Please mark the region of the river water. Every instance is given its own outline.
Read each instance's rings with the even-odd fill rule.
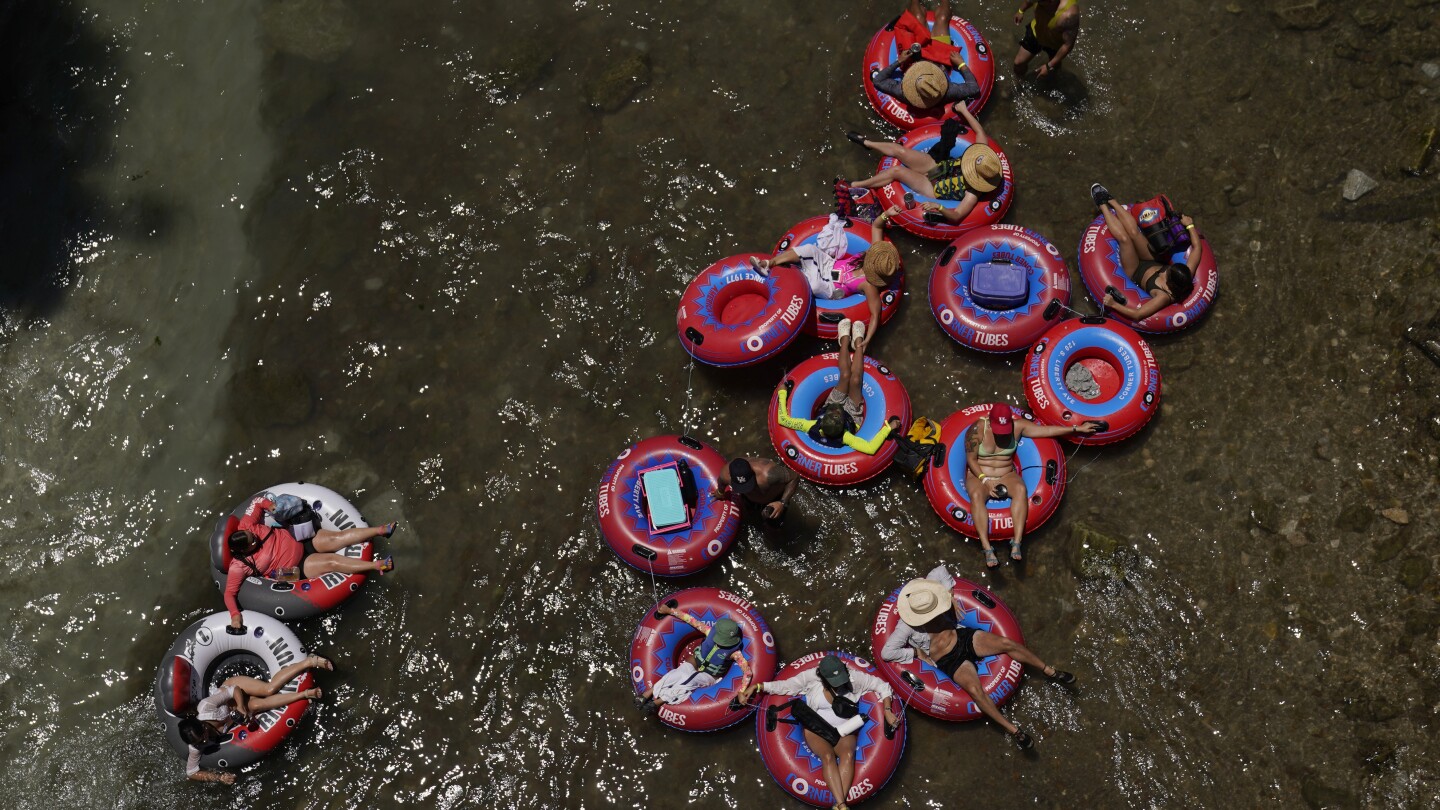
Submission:
[[[0,344],[1,572],[1,807],[792,807],[761,767],[749,723],[713,736],[676,733],[631,709],[626,659],[632,628],[653,600],[651,585],[603,546],[594,521],[593,492],[609,459],[640,437],[686,429],[731,454],[766,453],[765,402],[784,369],[823,347],[809,338],[758,369],[692,369],[674,334],[674,307],[688,279],[717,256],[769,247],[792,222],[827,209],[832,175],[862,176],[874,160],[843,140],[844,129],[880,130],[858,90],[861,48],[900,4],[549,2],[7,0],[1,3],[4,263]],[[1440,310],[1440,189],[1419,145],[1437,120],[1437,0],[1351,5],[1322,0],[1144,3],[1087,5],[1080,44],[1055,82],[1017,87],[1006,71],[982,119],[1013,161],[1019,192],[1007,220],[1045,234],[1070,257],[1091,214],[1086,188],[1099,179],[1124,200],[1165,192],[1204,226],[1221,264],[1220,300],[1201,326],[1154,343],[1166,386],[1160,416],[1126,444],[1076,453],[1062,510],[1028,542],[1027,564],[985,572],[977,548],[945,529],[916,486],[895,475],[850,491],[802,487],[782,534],[749,529],[725,561],[682,584],[726,587],[767,614],[785,659],[830,646],[866,653],[870,620],[883,594],[938,562],[995,590],[1018,615],[1031,648],[1080,676],[1072,691],[1030,677],[1006,711],[1038,738],[1034,756],[1020,755],[992,725],[954,726],[914,715],[905,762],[872,806],[1434,806],[1440,799],[1439,581],[1434,573],[1440,371],[1404,334]],[[229,787],[189,782],[157,729],[150,692],[159,659],[181,629],[222,605],[205,572],[209,524],[255,489],[298,478],[348,493],[372,522],[397,518],[396,571],[298,633],[338,663],[324,701],[288,746]],[[938,418],[977,401],[1023,401],[1018,362],[960,350],[934,325],[922,290],[939,245],[899,235],[910,291],[872,350],[901,376],[918,411]],[[1016,35],[1007,9],[962,7],[1007,63]],[[1341,198],[1352,168],[1380,183],[1355,203]]]

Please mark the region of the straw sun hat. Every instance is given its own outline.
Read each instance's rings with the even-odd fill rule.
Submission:
[[[939,582],[924,578],[911,580],[902,589],[896,602],[900,618],[911,627],[918,627],[953,609],[953,597],[951,591]]]
[[[985,193],[995,190],[1004,179],[998,154],[987,144],[975,144],[968,147],[960,158],[960,167],[967,189],[979,193]]]
[[[902,95],[910,105],[924,109],[930,109],[939,104],[948,88],[948,81],[943,70],[936,64],[926,61],[918,61],[906,70],[902,82]]]

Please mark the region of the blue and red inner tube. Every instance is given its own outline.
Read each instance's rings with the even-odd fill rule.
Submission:
[[[870,315],[868,303],[863,293],[858,292],[843,298],[826,300],[815,299],[812,317],[806,319],[803,328],[806,333],[827,340],[835,340],[837,336],[837,325],[842,319],[859,320],[868,323]],[[819,234],[829,224],[827,215],[807,218],[793,226],[777,243],[774,250],[776,254],[801,245],[815,243]],[[900,269],[890,278],[887,286],[880,291],[881,303],[880,319],[882,324],[889,321],[898,310],[903,293],[903,260]],[[853,218],[847,229],[847,254],[862,254],[873,244],[870,238],[870,224]]]
[[[969,230],[999,222],[1008,210],[1015,196],[1015,185],[1010,162],[1000,145],[992,136],[988,144],[996,153],[1001,163],[1002,183],[999,188],[981,195],[973,209],[961,222],[954,224],[944,221],[938,223],[926,222],[920,203],[935,202],[946,208],[956,208],[961,202],[957,200],[942,200],[915,194],[915,208],[904,209],[904,194],[913,191],[897,180],[874,190],[866,198],[874,198],[883,209],[897,204],[903,208],[892,220],[906,231],[926,239],[951,240]],[[940,124],[929,124],[905,133],[896,143],[924,153],[940,139]],[[974,141],[973,132],[967,131],[959,136],[950,154],[950,158],[959,158]],[[898,158],[886,156],[877,165],[877,172],[902,164]]]
[[[1045,333],[1026,355],[1023,386],[1031,409],[1042,423],[1050,425],[1079,425],[1091,420],[1106,422],[1105,428],[1093,434],[1066,437],[1073,442],[1087,444],[1105,444],[1122,440],[1138,432],[1160,408],[1161,380],[1158,364],[1148,344],[1132,329],[1113,320],[1094,317],[1065,320]],[[1066,375],[1076,363],[1085,366],[1099,389],[1098,396],[1085,400],[1066,385]]]
[[[972,539],[978,538],[974,512],[966,484],[966,440],[980,418],[988,415],[994,404],[987,403],[972,406],[952,414],[941,423],[941,437],[947,445],[943,464],[931,464],[923,477],[924,489],[931,506],[951,528]],[[1058,508],[1066,486],[1065,456],[1062,445],[1054,438],[1020,438],[1012,460],[1026,486],[1028,506],[1025,523],[1025,534],[1030,534],[1046,522]],[[1010,540],[1014,535],[1014,522],[1010,512],[1011,500],[1004,499],[987,502],[989,521],[988,538],[993,541]],[[1030,414],[1024,414],[1024,418],[1034,420]]]
[[[897,448],[892,440],[884,442],[873,456],[846,446],[831,447],[817,441],[807,434],[782,426],[778,421],[778,395],[788,380],[795,383],[786,403],[790,414],[794,418],[813,419],[818,415],[828,394],[839,382],[838,353],[830,352],[810,358],[794,368],[781,382],[772,396],[768,414],[768,428],[771,441],[784,463],[806,479],[818,483],[836,486],[855,485],[884,472]],[[903,427],[911,422],[911,408],[907,392],[891,369],[867,355],[864,359],[864,377],[861,388],[865,407],[863,424],[858,426],[858,437],[867,439],[875,435],[892,415],[899,418]]]
[[[865,51],[862,81],[865,95],[871,106],[884,120],[901,129],[908,130],[929,124],[937,124],[946,117],[954,117],[947,104],[927,110],[914,107],[903,98],[897,98],[881,92],[876,88],[872,79],[872,72],[892,66],[898,53],[894,28],[897,18],[878,31],[871,40]],[[968,101],[967,106],[973,114],[978,114],[988,101],[993,89],[995,78],[995,64],[989,43],[976,26],[961,18],[952,15],[949,24],[951,43],[961,50],[963,60],[981,88],[980,95]],[[958,70],[949,67],[946,78],[952,82],[964,81]],[[927,12],[924,21],[927,28],[934,23],[934,12]]]
[[[765,766],[780,788],[793,797],[816,807],[831,807],[840,802],[823,777],[821,761],[807,745],[802,727],[788,723],[776,723],[773,728],[767,728],[767,709],[790,702],[789,696],[765,695],[758,705],[756,735],[758,748]],[[883,708],[872,692],[861,697],[858,702],[860,713],[868,719],[856,733],[855,768],[851,789],[845,800],[853,804],[870,797],[879,792],[894,774],[904,752],[907,723],[898,705],[894,710],[901,722],[892,738],[885,738]],[[822,659],[832,652],[816,651],[789,663],[775,676],[774,680],[788,679],[818,666]],[[881,674],[874,664],[844,651],[833,651],[848,665],[873,675]]]
[[[897,588],[884,599],[872,625],[872,647],[880,673],[908,705],[929,716],[948,721],[968,721],[981,718],[983,713],[966,692],[948,676],[917,656],[905,664],[884,661],[880,653],[890,635],[901,621],[896,605],[901,588]],[[963,626],[990,632],[1021,644],[1025,641],[1018,621],[1006,605],[990,591],[972,582],[957,578],[952,592]],[[975,665],[984,692],[998,707],[1008,701],[1018,688],[1023,668],[1021,663],[1007,655],[985,657]],[[918,691],[905,677],[906,672],[925,687]]]
[[[1077,260],[1082,280],[1091,297],[1098,303],[1104,302],[1106,286],[1113,286],[1124,293],[1129,302],[1142,306],[1150,297],[1126,273],[1121,262],[1118,243],[1111,235],[1102,217],[1097,216],[1085,230],[1078,249]],[[1218,270],[1214,254],[1207,240],[1201,239],[1201,261],[1194,273],[1194,286],[1191,293],[1185,300],[1176,302],[1139,321],[1133,321],[1114,311],[1107,311],[1110,317],[1145,333],[1173,333],[1194,324],[1208,312],[1218,292]],[[1127,207],[1139,222],[1162,215],[1168,202],[1161,196]],[[1156,256],[1157,261],[1186,264],[1186,254],[1182,251],[1165,256]]]
[[[669,595],[661,600],[707,624],[726,618],[734,620],[741,628],[741,652],[751,668],[755,683],[773,679],[778,662],[774,637],[765,619],[750,602],[734,594],[717,588],[702,587],[683,590]],[[631,682],[637,696],[653,686],[663,676],[687,660],[704,639],[704,635],[687,623],[673,616],[656,614],[656,603],[638,625],[631,646]],[[676,729],[694,732],[716,731],[738,723],[756,709],[753,705],[732,706],[732,699],[737,698],[743,677],[741,669],[732,662],[726,673],[710,686],[695,690],[682,703],[660,706],[657,715],[661,722]]]
[[[1069,272],[1057,248],[1038,233],[1017,225],[997,224],[978,227],[959,236],[942,252],[929,278],[930,307],[942,329],[954,340],[972,349],[993,353],[1019,352],[1032,344],[1051,324],[1045,317],[1052,300],[1068,307],[1070,299]],[[1003,270],[1017,278],[1023,274],[1022,294],[1013,299],[992,298],[973,290],[976,274]]]
[[[726,554],[736,536],[740,521],[739,506],[732,501],[715,499],[711,493],[728,461],[716,450],[692,437],[668,435],[648,438],[626,449],[606,469],[597,491],[597,516],[602,536],[614,552],[631,567],[660,576],[681,576],[696,573]],[[695,490],[688,528],[653,534],[640,484],[640,474],[646,470],[683,461],[692,474]]]
[[[814,297],[803,274],[794,267],[778,267],[762,277],[749,264],[749,258],[766,259],[765,254],[747,253],[728,257],[712,264],[691,281],[682,297],[677,314],[677,328],[682,346],[698,361],[711,365],[724,367],[745,366],[764,361],[783,349],[796,338],[810,317]]]

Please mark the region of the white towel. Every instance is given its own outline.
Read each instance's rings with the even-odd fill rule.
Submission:
[[[688,698],[693,691],[713,685],[716,681],[714,677],[696,670],[692,663],[687,661],[664,675],[655,684],[652,691],[656,701],[667,704],[676,704]]]
[[[831,214],[825,228],[817,235],[816,244],[821,250],[833,260],[841,258],[846,252],[848,241],[843,223],[837,215]]]

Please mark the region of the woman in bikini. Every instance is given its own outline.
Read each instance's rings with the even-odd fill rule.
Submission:
[[[1076,426],[1041,426],[1017,415],[1011,406],[1002,403],[993,406],[988,417],[981,417],[969,431],[966,446],[967,470],[966,483],[976,528],[988,568],[995,568],[998,561],[989,539],[989,519],[987,501],[992,498],[1002,499],[996,492],[1003,485],[1009,498],[1014,531],[1011,547],[1011,560],[1018,561],[1023,559],[1021,548],[1028,509],[1027,491],[1022,475],[1013,462],[1021,437],[1042,438],[1094,433],[1100,426],[1091,420]]]
[[[1122,267],[1134,283],[1150,297],[1147,301],[1133,306],[1121,301],[1114,293],[1107,293],[1104,303],[1108,307],[1134,321],[1142,320],[1178,301],[1187,300],[1194,288],[1194,275],[1203,257],[1202,236],[1188,215],[1181,217],[1181,222],[1190,233],[1191,241],[1184,264],[1158,261],[1132,214],[1116,202],[1107,190],[1098,183],[1091,187],[1092,198],[1102,213],[1109,233],[1117,240]]]

